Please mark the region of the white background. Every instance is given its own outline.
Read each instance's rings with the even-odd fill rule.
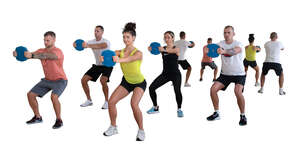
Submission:
[[[299,82],[298,74],[299,62],[299,52],[298,41],[300,25],[298,21],[299,5],[294,1],[257,0],[245,1],[234,0],[218,1],[167,0],[135,1],[131,0],[115,1],[87,1],[57,1],[12,0],[0,2],[0,13],[1,19],[0,38],[2,55],[1,64],[0,151],[154,151],[299,151],[299,103],[297,93]],[[104,99],[99,81],[95,83],[89,83],[94,106],[83,108],[79,106],[86,99],[79,80],[95,61],[92,53],[89,49],[78,53],[72,46],[73,41],[79,38],[89,40],[94,38],[93,30],[96,25],[103,25],[105,29],[104,38],[110,39],[112,49],[120,49],[124,47],[122,39],[122,29],[129,20],[137,23],[137,35],[135,46],[143,52],[144,58],[142,66],[142,71],[149,85],[162,71],[162,57],[152,55],[146,50],[148,45],[153,41],[163,42],[163,33],[168,30],[175,31],[177,40],[180,31],[184,30],[187,35],[187,40],[193,40],[197,45],[187,51],[186,56],[193,68],[190,80],[192,87],[188,88],[182,87],[184,118],[177,118],[175,96],[170,82],[157,90],[160,113],[155,115],[145,114],[152,105],[147,88],[139,106],[143,113],[146,138],[145,142],[136,142],[135,137],[138,130],[129,104],[130,96],[117,103],[118,115],[117,122],[120,134],[110,137],[105,137],[101,134],[109,127],[109,121],[108,110],[101,110]],[[287,92],[287,96],[278,96],[278,78],[272,70],[267,74],[264,94],[257,94],[258,87],[254,87],[254,70],[249,69],[244,95],[246,100],[246,114],[248,118],[248,125],[244,127],[238,126],[239,112],[233,90],[234,85],[230,85],[226,92],[219,92],[221,120],[214,122],[207,122],[205,118],[213,112],[209,91],[212,84],[213,70],[206,68],[203,82],[199,82],[199,74],[202,55],[202,48],[208,37],[212,37],[215,43],[223,39],[223,28],[227,25],[233,25],[236,30],[235,39],[241,41],[244,45],[248,44],[247,38],[249,33],[255,33],[255,44],[262,46],[269,38],[269,34],[274,31],[278,33],[279,39],[284,45],[286,49],[280,54],[285,76],[284,88]],[[62,49],[65,57],[64,66],[69,82],[67,87],[60,99],[62,106],[62,117],[65,125],[60,129],[56,130],[50,129],[56,120],[49,94],[38,100],[40,105],[40,112],[43,117],[44,123],[29,126],[24,123],[33,116],[25,95],[44,75],[39,60],[29,60],[25,62],[18,62],[12,56],[12,52],[18,45],[25,45],[31,52],[43,47],[43,34],[49,30],[53,30],[57,35],[56,46]],[[119,65],[115,65],[109,85],[111,93],[121,81],[122,73]],[[265,57],[264,48],[261,53],[257,53],[257,62],[261,69]],[[216,63],[220,68],[220,58],[216,58]],[[182,71],[183,81],[185,78],[185,71]]]

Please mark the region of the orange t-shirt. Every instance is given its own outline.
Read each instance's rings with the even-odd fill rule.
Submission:
[[[204,49],[206,46],[207,48],[207,45],[203,47],[203,55],[202,62],[213,62],[212,58],[207,56],[207,54]]]
[[[43,65],[43,70],[45,75],[45,79],[53,81],[61,79],[67,80],[67,78],[63,69],[63,64],[64,56],[62,52],[59,48],[54,47],[53,49],[49,50],[48,50],[45,48],[40,49],[34,52],[35,53],[53,53],[59,58],[55,60],[45,59],[41,59],[42,67]]]

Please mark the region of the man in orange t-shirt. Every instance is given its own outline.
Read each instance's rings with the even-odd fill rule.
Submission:
[[[44,34],[44,40],[45,48],[40,49],[34,52],[25,51],[24,56],[29,59],[40,59],[41,61],[45,77],[28,92],[27,95],[29,103],[34,113],[34,117],[30,120],[25,123],[30,124],[38,123],[42,122],[42,118],[39,112],[38,105],[36,97],[42,97],[46,94],[51,90],[52,90],[51,98],[55,112],[56,116],[56,121],[52,128],[55,129],[60,128],[63,124],[61,117],[61,110],[60,103],[58,99],[65,89],[67,85],[67,79],[63,69],[63,64],[64,56],[61,50],[55,47],[55,43],[56,37],[54,32],[49,31]],[[17,57],[17,54],[14,50],[13,55]]]
[[[209,66],[212,69],[214,69],[214,76],[213,81],[217,80],[216,79],[216,76],[218,72],[218,68],[217,66],[212,59],[212,58],[207,56],[208,51],[207,53],[204,48],[208,47],[207,46],[206,44],[203,48],[203,57],[201,63],[200,77],[200,81],[204,80],[203,79],[203,75],[205,67],[205,66]],[[212,43],[212,38],[208,38],[207,43],[210,44]]]

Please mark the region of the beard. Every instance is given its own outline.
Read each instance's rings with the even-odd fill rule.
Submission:
[[[46,48],[51,48],[55,45],[45,45]]]

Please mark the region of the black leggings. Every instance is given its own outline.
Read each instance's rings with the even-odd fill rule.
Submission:
[[[180,73],[176,74],[170,74],[162,73],[153,81],[149,88],[150,98],[151,96],[152,101],[154,106],[157,106],[157,98],[156,89],[160,87],[166,83],[170,81],[172,81],[176,97],[177,107],[180,108],[181,108],[182,102],[181,84],[181,75]]]

